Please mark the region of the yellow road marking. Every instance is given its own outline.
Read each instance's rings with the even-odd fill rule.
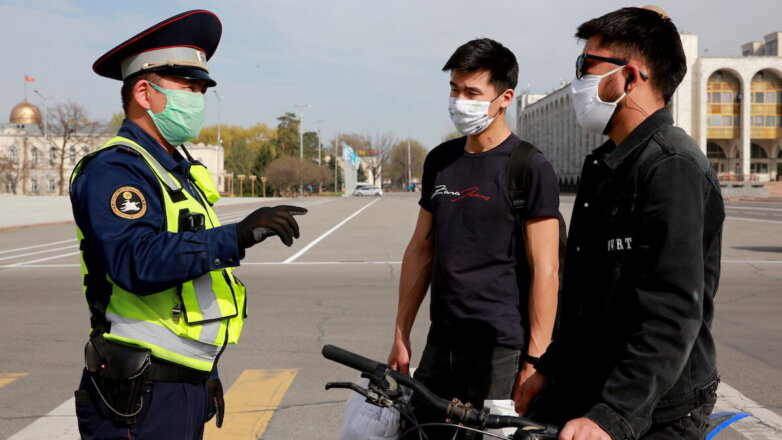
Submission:
[[[226,412],[222,429],[216,428],[214,419],[210,420],[205,429],[204,439],[249,440],[255,440],[260,438],[268,427],[275,410],[279,405],[284,395],[296,376],[298,369],[269,369],[263,370],[245,370],[231,387],[225,395]]]
[[[29,373],[0,373],[0,388],[11,383],[18,379],[29,375]]]

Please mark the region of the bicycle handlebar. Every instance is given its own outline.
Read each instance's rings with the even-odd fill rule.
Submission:
[[[325,345],[322,350],[322,355],[326,358],[364,373],[371,374],[380,373],[411,389],[432,408],[451,418],[456,419],[468,424],[480,425],[490,428],[518,427],[519,428],[530,427],[543,430],[546,435],[556,436],[559,432],[556,427],[549,425],[543,425],[522,417],[504,416],[483,413],[469,406],[464,405],[457,401],[449,401],[438,396],[429,390],[422,384],[411,377],[393,370],[389,366],[343,349],[332,345]]]

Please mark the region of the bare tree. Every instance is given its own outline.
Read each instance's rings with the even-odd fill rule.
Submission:
[[[297,189],[299,184],[316,186],[322,182],[328,184],[334,179],[330,172],[327,168],[319,166],[314,162],[307,160],[302,161],[298,158],[289,156],[276,159],[267,165],[264,172],[266,177],[268,177],[270,186],[278,191],[282,196],[293,196],[297,193]]]
[[[14,161],[9,157],[0,157],[0,182],[9,190],[14,194],[16,194],[17,186],[21,177],[21,170],[19,164]]]
[[[97,134],[101,126],[98,122],[89,119],[86,109],[80,104],[69,101],[54,106],[46,113],[46,137],[54,152],[48,159],[58,167],[58,180],[59,194],[64,195],[68,186],[65,174],[65,164],[68,159],[75,163],[78,153],[76,146],[81,143],[88,142]]]
[[[395,136],[390,133],[376,135],[372,142],[370,155],[365,156],[363,162],[372,175],[373,185],[380,187],[382,186],[382,171],[384,166],[388,163],[392,149],[396,141]]]

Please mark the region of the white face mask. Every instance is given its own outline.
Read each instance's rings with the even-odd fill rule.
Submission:
[[[458,132],[464,135],[476,135],[484,131],[494,121],[494,117],[490,118],[488,114],[490,105],[502,93],[490,101],[469,100],[449,97],[449,111],[453,124]]]
[[[571,82],[570,91],[574,109],[578,123],[585,129],[593,133],[603,134],[612,116],[616,110],[618,103],[627,96],[626,92],[613,102],[606,102],[601,100],[598,92],[600,83],[603,78],[613,74],[621,70],[625,66],[621,66],[603,75],[583,75],[581,79],[575,79]]]

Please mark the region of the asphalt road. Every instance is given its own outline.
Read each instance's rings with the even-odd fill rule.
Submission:
[[[298,369],[262,439],[336,439],[347,391],[324,391],[325,382],[356,379],[357,373],[321,358],[321,346],[332,343],[384,362],[391,344],[401,257],[413,228],[418,208],[413,194],[388,194],[380,198],[310,198],[292,202],[308,207],[311,213],[299,218],[303,236],[289,249],[273,238],[250,249],[237,274],[248,287],[250,313],[240,345],[229,347],[220,363],[221,376],[227,388],[247,369]],[[88,315],[81,292],[77,250],[72,225],[54,225],[0,232],[0,380],[3,373],[29,373],[0,387],[0,438],[7,438],[72,397],[83,365],[82,351],[89,327]],[[782,275],[782,202],[730,202],[724,235],[723,270],[714,329],[723,381],[777,415],[782,414],[782,332],[780,282]],[[416,358],[423,346],[428,321],[425,303],[414,330],[413,347]],[[225,223],[240,219],[261,202],[250,205],[235,205],[216,210]],[[572,198],[564,196],[563,211],[568,219]],[[745,438],[734,432],[725,432],[724,439]]]

